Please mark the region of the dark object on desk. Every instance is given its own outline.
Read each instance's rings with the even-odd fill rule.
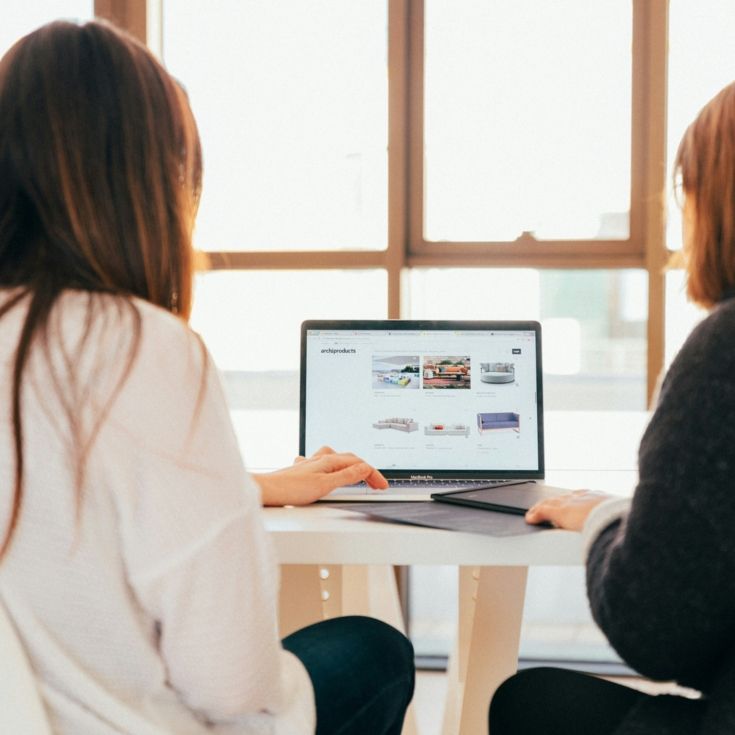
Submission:
[[[438,502],[467,506],[474,508],[518,515],[522,515],[537,502],[566,493],[568,490],[531,482],[526,483],[503,485],[472,490],[464,490],[431,494],[432,499]]]
[[[341,503],[328,503],[329,507],[360,513],[380,520],[447,530],[481,534],[497,537],[504,537],[534,534],[548,529],[527,524],[523,518],[519,516],[488,511],[478,512],[477,509],[433,502],[397,502],[375,502],[362,504],[353,502]]]

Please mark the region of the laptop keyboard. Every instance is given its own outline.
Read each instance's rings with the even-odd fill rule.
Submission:
[[[408,496],[413,495],[424,497],[436,492],[450,492],[454,490],[470,490],[524,482],[523,480],[472,480],[450,479],[417,480],[406,479],[390,479],[387,496]],[[344,496],[358,496],[385,497],[386,491],[374,489],[362,482],[354,485],[337,488],[327,497],[334,499]]]
[[[428,488],[437,490],[468,489],[473,489],[508,483],[508,480],[472,480],[450,479],[417,480],[405,479],[388,479],[390,489],[391,488],[410,489],[415,488]]]

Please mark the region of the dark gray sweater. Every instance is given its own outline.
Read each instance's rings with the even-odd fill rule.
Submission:
[[[588,593],[593,615],[621,657],[642,675],[661,680],[672,680],[704,692],[701,702],[664,696],[648,700],[631,712],[616,735],[722,735],[735,732],[735,298],[722,301],[689,337],[666,375],[657,408],[641,442],[639,453],[639,480],[628,517],[607,527],[592,545],[587,566]]]

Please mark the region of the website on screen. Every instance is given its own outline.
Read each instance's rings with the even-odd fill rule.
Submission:
[[[430,331],[311,330],[307,331],[305,450],[309,455],[323,445],[354,452],[381,469],[404,470],[422,468],[438,470],[538,470],[538,425],[535,336],[533,331],[434,330]]]

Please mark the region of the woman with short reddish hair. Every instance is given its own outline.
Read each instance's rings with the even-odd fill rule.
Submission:
[[[582,674],[546,668],[523,671],[506,681],[496,692],[490,710],[491,735],[521,735],[525,733],[592,735],[722,735],[735,732],[735,449],[735,84],[730,84],[709,102],[686,131],[676,157],[675,176],[683,191],[685,261],[690,299],[712,310],[690,335],[666,374],[654,414],[640,444],[639,481],[632,501],[581,491],[543,502],[528,511],[528,523],[550,522],[559,527],[583,532],[586,550],[588,594],[593,616],[623,660],[645,677],[676,682],[702,693],[700,697],[654,696]]]

